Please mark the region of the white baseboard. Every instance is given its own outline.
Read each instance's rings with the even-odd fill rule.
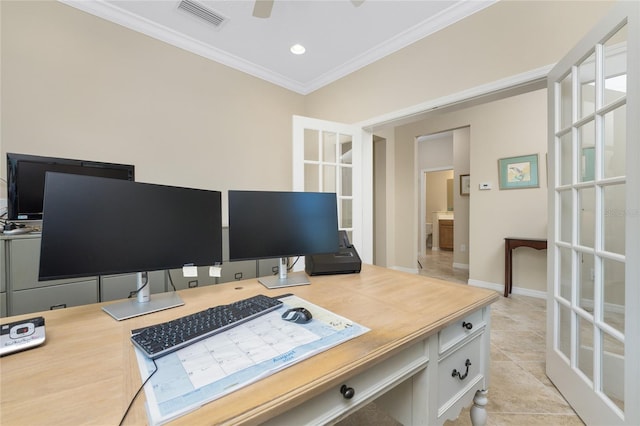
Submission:
[[[395,266],[393,266],[388,269],[391,269],[404,272],[415,274],[417,274],[419,273],[419,269],[415,268],[414,269],[410,268]]]
[[[516,294],[526,296],[542,299],[547,299],[547,293],[543,291],[521,288],[514,286],[512,289],[512,294]],[[473,279],[469,279],[468,284],[473,286],[490,289],[500,292],[502,295],[504,292],[504,284],[499,284],[487,282],[482,281]]]

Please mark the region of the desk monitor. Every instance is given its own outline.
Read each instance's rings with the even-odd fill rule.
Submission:
[[[54,172],[96,176],[134,181],[134,165],[110,163],[86,160],[59,158],[12,153],[7,153],[8,218],[8,220],[42,220],[44,186],[45,182],[45,173]]]
[[[138,272],[138,287],[137,298],[105,306],[104,310],[118,320],[129,318],[184,304],[175,292],[157,294],[150,297],[149,285],[144,277],[148,271],[180,268],[186,265],[211,266],[222,262],[221,192],[150,184],[123,180],[48,172],[46,176],[42,237],[39,270],[39,280],[46,280]]]
[[[270,288],[309,284],[309,280],[304,272],[287,275],[287,257],[324,253],[332,253],[338,251],[338,231],[337,202],[336,193],[248,191],[233,191],[229,192],[229,260],[249,260],[267,258],[279,258],[279,276],[262,277],[258,280],[264,285]]]

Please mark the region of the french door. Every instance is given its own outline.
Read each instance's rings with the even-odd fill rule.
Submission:
[[[356,126],[299,116],[293,116],[293,189],[297,191],[324,192],[335,192],[337,196],[339,228],[346,231],[364,262],[371,263],[373,251],[372,188],[372,135]]]
[[[616,4],[610,15],[587,35],[548,75],[549,117],[549,255],[548,270],[549,294],[547,308],[547,374],[582,419],[589,425],[640,425],[640,107],[640,3],[633,1]]]

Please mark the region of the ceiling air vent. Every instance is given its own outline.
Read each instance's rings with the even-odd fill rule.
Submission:
[[[213,25],[217,28],[220,28],[227,20],[227,18],[216,12],[208,8],[202,4],[198,2],[191,0],[181,0],[178,6],[178,8],[208,22]]]

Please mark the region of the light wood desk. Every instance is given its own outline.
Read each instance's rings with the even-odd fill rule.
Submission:
[[[174,422],[179,425],[212,424],[318,424],[336,422],[374,399],[405,425],[441,424],[449,417],[455,418],[463,407],[471,405],[475,392],[488,387],[489,355],[489,305],[499,297],[496,292],[437,280],[363,264],[361,274],[311,277],[312,285],[267,291],[256,279],[180,291],[185,306],[120,322],[104,313],[97,304],[2,319],[2,324],[39,315],[45,316],[47,341],[43,346],[20,353],[11,354],[0,359],[0,422],[3,426],[59,424],[64,425],[117,425],[141,382],[133,348],[129,338],[131,330],[260,293],[274,296],[289,292],[370,328],[369,332],[210,403]],[[124,424],[145,424],[144,394],[140,394]],[[477,393],[476,423],[483,423],[485,393]],[[356,396],[346,400],[339,391],[343,384],[353,388]],[[466,358],[472,363],[466,372]]]

